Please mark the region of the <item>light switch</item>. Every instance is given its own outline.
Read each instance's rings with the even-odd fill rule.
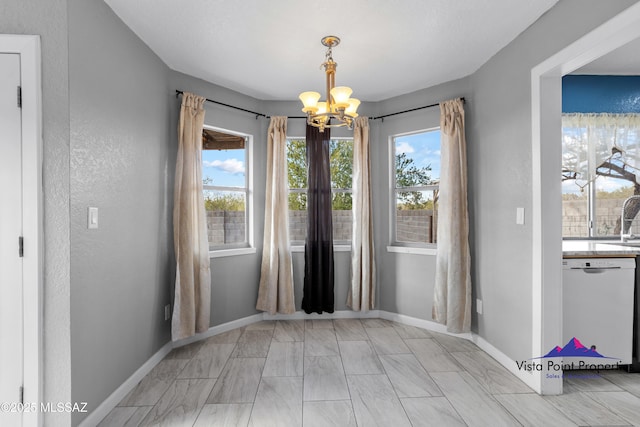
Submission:
[[[88,210],[88,229],[97,229],[98,227],[98,208],[96,207],[89,207]]]
[[[524,207],[518,207],[516,210],[516,224],[519,225],[523,225],[525,221],[525,216]]]

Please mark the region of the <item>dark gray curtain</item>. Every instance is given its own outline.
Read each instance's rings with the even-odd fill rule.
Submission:
[[[305,246],[305,272],[302,308],[306,313],[334,312],[334,270],[332,224],[332,205],[330,171],[329,154],[330,128],[321,133],[318,128],[307,125],[306,130],[306,144],[308,175],[307,218],[307,236]]]

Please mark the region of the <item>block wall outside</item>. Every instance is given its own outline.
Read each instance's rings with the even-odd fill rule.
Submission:
[[[435,228],[432,211],[416,210],[400,210],[397,214],[397,230],[398,240],[402,242],[431,242],[431,235],[435,242]],[[352,233],[352,215],[351,211],[333,211],[332,219],[333,223],[333,235],[334,241],[350,241]],[[306,221],[307,215],[307,211],[289,211],[289,223],[290,237],[292,241],[304,241],[306,237],[306,230],[307,226]]]
[[[211,246],[217,246],[227,244],[244,242],[246,230],[245,211],[207,211],[208,240]],[[432,237],[435,242],[435,227],[432,211],[416,210],[398,210],[397,215],[397,237],[400,242],[431,242]],[[333,227],[333,241],[350,241],[352,237],[352,211],[334,211],[332,215]],[[307,211],[289,211],[290,241],[302,241],[306,240],[307,224]]]
[[[245,215],[245,211],[207,211],[207,228],[209,244],[212,246],[235,243],[240,243],[245,241],[246,226]]]
[[[563,237],[588,237],[587,220],[588,205],[586,200],[563,200],[562,217]],[[615,228],[620,219],[622,204],[625,199],[598,199],[596,209],[596,217],[597,221],[596,226],[597,235],[602,236],[608,235],[613,236]],[[640,219],[636,219],[632,224],[632,230],[633,234],[640,235]]]

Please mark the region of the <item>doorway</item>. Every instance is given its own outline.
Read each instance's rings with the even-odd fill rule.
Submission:
[[[0,401],[11,406],[0,411],[0,425],[25,426],[38,426],[42,424],[40,409],[42,384],[42,176],[40,41],[38,36],[11,35],[0,34],[0,265],[0,372],[2,379],[0,386]],[[13,408],[20,409],[20,402],[29,406],[29,411],[10,412]]]
[[[560,342],[562,333],[561,288],[557,284],[562,282],[561,212],[561,148],[558,142],[561,138],[561,77],[640,37],[640,4],[635,4],[559,52],[550,57],[532,69],[532,152],[533,174],[532,178],[533,212],[532,274],[533,352],[538,354]],[[562,394],[562,383],[546,377],[543,372],[538,374],[538,392],[542,394]]]

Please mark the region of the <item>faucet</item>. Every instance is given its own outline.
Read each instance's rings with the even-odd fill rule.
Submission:
[[[622,205],[621,216],[620,232],[621,236],[621,241],[626,242],[631,239],[635,239],[636,237],[631,231],[631,224],[634,218],[627,219],[625,216],[627,206],[630,201],[640,199],[640,195],[633,195],[624,200]],[[628,229],[629,233],[625,233],[625,221],[628,221],[629,225]]]

